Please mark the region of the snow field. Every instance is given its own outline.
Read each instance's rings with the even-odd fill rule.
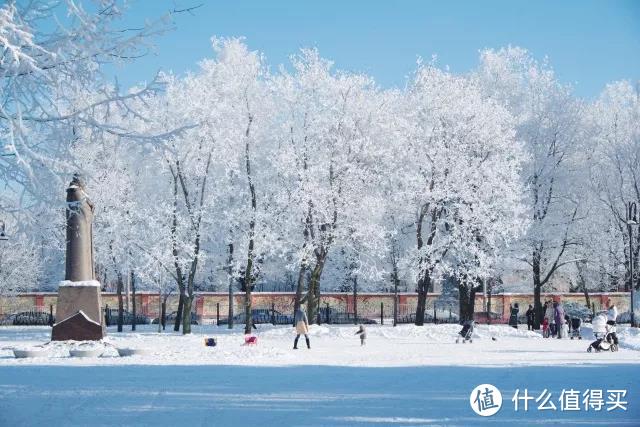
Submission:
[[[223,426],[251,425],[274,426],[327,426],[522,425],[640,425],[639,377],[640,373],[639,331],[619,327],[622,347],[619,352],[587,353],[586,349],[592,338],[589,326],[583,327],[584,340],[544,339],[537,333],[501,325],[477,326],[473,343],[454,344],[459,325],[375,326],[367,327],[367,345],[361,348],[353,325],[310,327],[312,349],[292,350],[294,331],[288,326],[259,326],[257,346],[244,346],[243,328],[230,329],[198,325],[189,337],[170,332],[157,334],[155,324],[119,334],[110,328],[108,337],[101,343],[65,342],[49,343],[50,327],[0,327],[0,426],[104,426],[125,425],[146,426],[179,425]],[[511,398],[517,390],[526,389],[536,397],[548,389],[557,405],[562,390],[617,389],[627,390],[628,411],[539,411],[534,404],[528,412],[515,411]],[[484,383],[496,385],[503,395],[503,406],[495,416],[484,418],[475,414],[468,403],[471,390]],[[47,357],[14,359],[11,348],[47,348]],[[96,358],[69,358],[69,349],[103,347],[105,356]],[[149,354],[118,358],[115,347],[146,348]],[[204,337],[217,337],[218,347],[204,347]]]
[[[253,346],[244,345],[243,327],[239,327],[229,330],[225,327],[207,326],[195,326],[193,334],[185,336],[171,331],[159,334],[155,325],[139,325],[139,331],[118,333],[111,328],[103,342],[48,342],[51,330],[47,327],[0,327],[0,365],[223,365],[268,366],[317,365],[382,367],[393,366],[526,366],[559,363],[565,364],[640,363],[640,332],[624,327],[619,328],[620,352],[587,353],[586,349],[593,338],[589,324],[582,328],[584,338],[580,340],[542,338],[539,333],[502,325],[478,325],[475,330],[473,343],[456,344],[455,339],[460,329],[458,325],[427,325],[421,327],[410,325],[400,325],[396,327],[374,325],[367,327],[367,343],[361,348],[354,325],[311,325],[310,332],[312,350],[307,350],[302,338],[298,350],[293,350],[294,328],[287,326],[259,325],[254,333],[258,338],[258,344]],[[69,358],[69,349],[103,348],[103,356],[98,358]],[[47,356],[27,359],[14,359],[12,351],[14,349],[44,349]],[[119,358],[115,348],[145,349],[147,354]],[[216,337],[217,347],[206,347],[203,340],[208,337]]]

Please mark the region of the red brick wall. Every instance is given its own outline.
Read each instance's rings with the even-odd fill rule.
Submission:
[[[51,304],[55,314],[57,293],[28,293],[10,297],[0,297],[0,315],[41,307],[48,311]],[[225,318],[228,311],[228,293],[199,293],[196,297],[194,306],[197,314],[202,317],[211,319],[215,318],[218,310],[221,318]],[[393,312],[393,294],[361,293],[358,297],[358,313],[362,316],[378,318],[383,303],[385,317],[391,317]],[[253,307],[266,308],[274,307],[277,311],[287,314],[293,311],[294,293],[266,293],[253,292]],[[533,294],[510,294],[492,295],[491,311],[501,313],[504,321],[508,320],[510,304],[518,302],[523,312],[533,301]],[[594,293],[589,295],[596,309],[604,308],[610,300],[616,303],[620,312],[629,311],[629,293],[619,292],[617,293]],[[158,294],[141,292],[136,295],[137,311],[152,317],[157,317],[159,309]],[[353,305],[353,295],[349,293],[326,293],[321,296],[321,306],[327,305],[351,312]],[[553,294],[547,293],[542,295],[543,301],[551,298],[558,301],[585,304],[584,295],[579,293],[567,294]],[[415,310],[418,294],[410,293],[399,294],[399,303],[405,311]],[[117,296],[113,293],[102,293],[103,304],[114,308],[117,307]],[[239,313],[244,304],[244,295],[237,292],[234,296],[235,313]],[[177,310],[178,295],[171,295],[168,301],[167,313]],[[427,310],[433,310],[439,294],[429,294],[427,298]],[[483,296],[479,293],[476,297],[476,311],[482,311],[484,306]],[[452,307],[437,305],[438,310],[447,310],[451,308],[453,312],[457,312],[457,306]]]

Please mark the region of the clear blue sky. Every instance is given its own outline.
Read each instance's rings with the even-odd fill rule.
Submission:
[[[160,69],[183,73],[188,70],[195,70],[200,59],[212,56],[210,36],[244,36],[251,49],[263,51],[272,67],[288,62],[288,56],[302,47],[317,47],[323,56],[334,60],[337,68],[369,73],[384,87],[403,86],[419,55],[429,60],[436,53],[440,65],[450,67],[453,72],[466,72],[477,64],[479,50],[486,47],[498,48],[510,44],[528,48],[538,59],[548,56],[560,80],[574,84],[577,94],[589,98],[595,97],[607,82],[621,79],[640,80],[640,0],[612,1],[577,0],[573,1],[541,0],[534,1],[500,0],[487,1],[351,0],[282,1],[272,0],[219,1],[203,0],[132,0],[126,24],[140,23],[149,18],[161,16],[165,11],[204,3],[191,14],[181,14],[175,17],[175,30],[156,40],[156,52],[134,63],[114,71],[124,86],[149,79]]]

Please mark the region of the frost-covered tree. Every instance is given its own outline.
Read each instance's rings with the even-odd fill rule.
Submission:
[[[94,2],[78,0],[53,1],[37,0],[22,2],[11,0],[0,6],[0,86],[0,178],[4,187],[0,197],[0,206],[5,210],[16,210],[41,205],[50,206],[55,203],[54,194],[48,190],[52,181],[60,187],[75,167],[71,153],[73,145],[79,142],[75,136],[78,129],[87,128],[130,137],[133,130],[114,126],[105,119],[102,106],[117,107],[124,111],[130,111],[132,101],[142,95],[159,89],[155,81],[141,89],[123,94],[116,85],[106,83],[102,70],[104,64],[128,61],[145,53],[149,38],[167,29],[167,20],[150,21],[135,29],[118,27],[125,11],[123,1],[113,0]]]
[[[589,218],[589,246],[592,250],[587,258],[594,269],[600,270],[607,288],[617,289],[624,282],[624,289],[628,291],[631,285],[629,263],[630,257],[634,258],[634,265],[637,265],[640,247],[640,237],[634,229],[633,253],[629,253],[629,235],[626,222],[628,202],[640,202],[640,91],[626,80],[608,85],[597,100],[589,108],[586,121],[591,137],[589,141],[587,157],[592,206]]]
[[[377,183],[375,157],[378,141],[376,135],[383,105],[372,80],[366,76],[333,71],[331,62],[321,58],[316,50],[303,50],[300,55],[292,57],[294,73],[283,72],[273,80],[274,93],[278,102],[278,159],[275,163],[287,199],[283,202],[286,206],[291,231],[287,237],[293,245],[295,267],[298,271],[296,299],[296,309],[300,305],[305,285],[305,277],[310,273],[305,300],[310,321],[315,321],[319,299],[321,278],[330,254],[337,247],[349,246],[353,250],[355,242],[373,248],[381,241],[382,229],[376,229],[376,216],[380,205],[374,188]],[[365,255],[362,250],[355,250],[358,255],[362,261]],[[358,261],[358,268],[364,264]]]
[[[405,257],[405,264],[417,284],[418,300],[416,324],[423,325],[427,292],[433,289],[433,283],[447,273],[458,278],[465,288],[473,289],[478,279],[487,278],[491,273],[494,259],[502,245],[520,234],[525,227],[520,168],[525,156],[521,146],[516,139],[511,114],[494,101],[485,98],[476,82],[464,77],[457,77],[429,65],[420,65],[408,90],[403,111],[405,118],[404,138],[396,151],[398,188],[404,196],[404,206],[411,208],[415,229],[415,245]]]
[[[40,252],[40,242],[34,242],[30,236],[23,232],[15,234],[16,226],[11,222],[6,223],[8,224],[3,223],[5,234],[0,242],[0,296],[10,296],[22,292],[37,290],[43,269],[44,260]]]
[[[575,157],[581,134],[582,104],[572,96],[571,88],[558,82],[551,67],[545,62],[539,64],[525,49],[509,47],[498,50],[486,50],[481,53],[481,63],[474,76],[480,83],[486,96],[504,106],[515,118],[516,139],[524,143],[529,156],[523,171],[528,192],[529,216],[531,224],[522,246],[525,255],[519,257],[531,267],[537,328],[542,319],[542,307],[540,295],[542,289],[562,266],[576,263],[570,248],[577,245],[576,230],[580,204],[572,186],[576,179],[575,172],[578,168]]]

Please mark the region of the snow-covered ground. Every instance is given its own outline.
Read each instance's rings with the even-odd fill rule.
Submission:
[[[229,330],[212,326],[197,326],[189,337],[167,332],[158,335],[154,326],[142,326],[138,332],[117,333],[111,329],[103,344],[49,343],[49,327],[0,327],[0,425],[236,425],[249,422],[264,425],[474,425],[480,423],[572,423],[640,425],[640,389],[635,380],[640,377],[640,332],[620,327],[621,348],[619,352],[586,353],[592,338],[588,324],[583,330],[584,340],[544,339],[537,333],[501,325],[477,327],[473,343],[455,344],[458,325],[369,326],[367,344],[361,347],[353,326],[311,326],[311,350],[307,350],[302,337],[298,350],[292,350],[294,328],[266,326],[257,329],[258,345],[245,347],[242,329]],[[536,397],[547,388],[558,407],[561,389],[587,390],[610,389],[626,389],[627,411],[538,411],[534,405],[528,412],[516,412],[511,399],[516,389],[526,389]],[[484,419],[470,409],[469,392],[481,383],[490,383],[502,390],[504,402],[499,414]],[[71,358],[68,351],[80,347],[104,347],[104,356],[97,358]],[[12,349],[45,348],[47,357],[14,359]],[[146,355],[118,358],[115,347],[146,349]],[[204,337],[216,337],[218,347],[204,347]]]
[[[367,346],[361,347],[353,325],[327,326],[311,325],[310,334],[312,350],[307,350],[302,336],[298,350],[292,350],[294,329],[286,326],[259,325],[254,334],[258,337],[258,345],[250,346],[244,345],[243,329],[239,327],[231,331],[224,327],[208,326],[195,326],[193,334],[185,336],[171,332],[158,334],[155,326],[144,325],[136,332],[127,331],[119,334],[111,328],[103,343],[49,342],[51,330],[47,327],[0,327],[0,365],[138,365],[189,365],[198,364],[268,366],[314,365],[383,367],[388,366],[439,366],[443,365],[488,366],[518,366],[567,364],[638,363],[640,358],[640,332],[627,328],[619,328],[621,352],[586,353],[586,349],[593,338],[589,325],[583,328],[584,340],[543,339],[539,333],[500,325],[481,325],[476,327],[473,343],[455,344],[460,325],[426,325],[422,327],[411,325],[367,327]],[[69,349],[98,347],[105,349],[101,358],[69,358]],[[47,356],[27,359],[14,359],[12,348],[23,349],[44,349]],[[118,357],[116,347],[144,349],[148,354],[129,357]],[[215,337],[218,343],[217,347],[204,347],[204,337]]]

